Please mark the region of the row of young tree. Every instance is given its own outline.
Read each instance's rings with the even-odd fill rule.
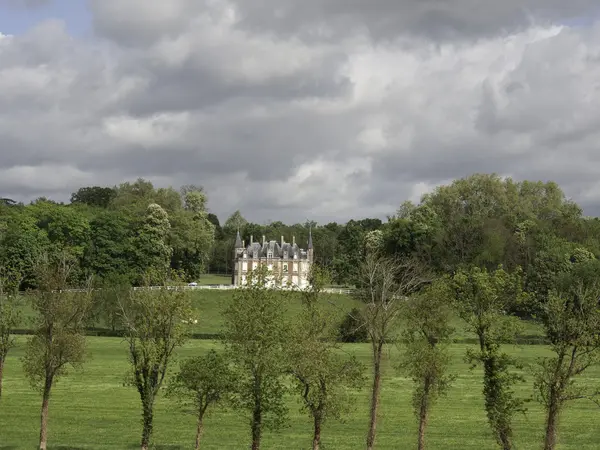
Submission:
[[[435,400],[448,392],[457,373],[450,372],[451,317],[458,315],[477,339],[477,345],[466,350],[467,361],[482,367],[484,406],[493,435],[502,450],[514,449],[512,421],[516,413],[525,412],[526,399],[515,394],[515,386],[526,381],[519,373],[523,363],[506,352],[502,344],[513,343],[524,320],[510,313],[517,305],[525,305],[542,325],[554,356],[539,359],[532,369],[535,397],[546,410],[544,450],[555,450],[560,416],[569,402],[576,399],[597,400],[600,390],[576,384],[576,378],[600,360],[600,284],[597,279],[600,263],[594,257],[573,262],[570,270],[557,276],[555,285],[543,302],[525,291],[525,277],[521,269],[510,272],[501,267],[492,270],[471,266],[440,277],[415,258],[393,259],[371,246],[358,270],[359,287],[354,294],[364,305],[353,318],[356,327],[365,329],[372,351],[371,400],[365,448],[375,449],[381,390],[384,379],[384,347],[397,344],[402,356],[393,364],[412,378],[414,386],[412,404],[418,423],[417,448],[426,449],[426,430]],[[173,289],[143,290],[119,289],[116,293],[130,366],[127,382],[139,392],[143,420],[141,448],[148,450],[152,434],[155,402],[166,382],[166,394],[193,408],[197,416],[196,448],[200,447],[206,409],[223,403],[243,413],[248,420],[251,449],[259,449],[264,431],[281,427],[287,418],[286,397],[292,389],[313,423],[312,449],[319,449],[323,427],[328,419],[342,418],[349,409],[351,391],[365,386],[365,368],[352,355],[340,353],[336,325],[323,303],[322,289],[328,282],[327,270],[315,265],[311,277],[311,288],[302,292],[303,309],[291,322],[284,313],[290,292],[267,287],[268,270],[264,267],[251,274],[249,286],[234,291],[233,300],[224,313],[223,350],[182,361],[177,375],[165,381],[168,368],[173,364],[176,350],[189,338],[188,325],[196,320],[187,293]],[[34,387],[42,392],[40,448],[46,450],[50,392],[57,378],[66,373],[67,365],[77,366],[85,362],[85,318],[91,313],[93,296],[89,285],[81,292],[65,291],[73,266],[65,256],[42,260],[34,268],[38,289],[30,299],[36,315],[34,333],[28,338],[22,367]],[[0,330],[0,364],[15,343],[9,328],[16,325],[18,316],[5,298]],[[147,281],[157,278],[157,274],[148,275]]]

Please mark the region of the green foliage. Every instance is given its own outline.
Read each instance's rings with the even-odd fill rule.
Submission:
[[[173,351],[185,343],[188,337],[188,323],[192,316],[192,310],[188,296],[185,292],[172,290],[164,286],[158,289],[130,291],[130,295],[121,299],[120,307],[128,350],[129,361],[131,366],[126,378],[127,384],[134,386],[139,394],[142,405],[143,428],[142,433],[142,448],[148,448],[153,428],[153,414],[155,401],[164,380],[168,368],[173,358]]]
[[[82,187],[72,194],[70,200],[74,204],[83,204],[94,207],[103,208],[107,208],[116,195],[116,189],[108,187],[93,186],[91,187]]]
[[[600,303],[600,283],[596,280],[600,264],[596,261],[584,259],[573,272],[560,281],[560,290],[551,292],[547,301],[540,308],[540,315],[554,356],[539,359],[534,384],[537,398],[546,410],[546,429],[544,450],[555,449],[559,418],[568,401],[586,398],[597,402],[600,390],[576,384],[575,379],[580,376],[593,365],[600,362]]]
[[[288,342],[290,369],[294,382],[296,391],[302,401],[302,407],[312,419],[314,424],[313,449],[318,449],[321,441],[321,427],[328,418],[342,419],[343,415],[351,411],[347,388],[360,388],[364,382],[364,367],[354,358],[341,358],[335,351],[339,348],[335,338],[335,323],[327,310],[323,308],[322,289],[329,281],[329,273],[318,266],[313,266],[309,278],[311,283],[310,288],[303,291],[303,309],[298,320],[293,324],[291,336]]]
[[[129,212],[108,210],[99,213],[90,221],[91,241],[84,255],[84,267],[102,279],[118,276],[133,278],[134,262],[131,255],[134,255],[134,219]]]
[[[454,329],[450,324],[452,315],[449,293],[447,288],[446,279],[435,282],[422,292],[410,298],[403,313],[406,321],[406,328],[402,334],[404,347],[404,352],[400,367],[406,371],[415,384],[415,390],[413,396],[413,406],[418,419],[422,413],[421,408],[426,402],[427,411],[439,396],[445,394],[454,377],[446,374],[450,359],[448,351]]]
[[[212,348],[207,354],[186,359],[181,362],[179,371],[175,374],[168,386],[166,395],[179,401],[185,410],[197,415],[203,415],[209,407],[226,399],[231,390],[234,381],[229,363],[225,357]]]
[[[461,270],[454,275],[450,282],[456,310],[467,326],[477,337],[479,344],[478,350],[469,349],[467,353],[467,362],[483,365],[484,373],[483,377],[484,385],[483,392],[485,400],[485,407],[490,425],[499,444],[505,450],[512,448],[512,421],[515,414],[523,411],[523,400],[516,397],[513,387],[517,382],[523,381],[522,377],[511,369],[520,367],[517,361],[506,353],[501,351],[500,344],[513,342],[520,327],[519,319],[508,315],[507,311],[511,305],[521,302],[523,298],[522,281],[519,271],[511,275],[501,268],[491,272],[475,267],[468,270]]]
[[[349,313],[345,314],[339,326],[339,338],[341,342],[350,343],[367,342],[368,338],[368,333],[362,311],[358,308],[354,307]]]
[[[153,203],[148,206],[144,220],[134,240],[134,247],[136,254],[138,273],[147,273],[150,271],[157,274],[158,279],[152,280],[153,283],[160,283],[167,275],[170,265],[172,250],[167,241],[170,225],[168,214],[160,205]]]
[[[166,395],[179,401],[184,408],[191,408],[190,412],[196,415],[197,421],[196,443],[195,448],[200,448],[200,441],[203,431],[203,420],[208,408],[223,401],[232,390],[234,380],[227,360],[219,353],[212,349],[205,355],[186,359],[180,365],[180,369],[169,384]]]
[[[10,285],[15,283],[7,283],[8,277],[0,272],[0,397],[2,396],[3,380],[3,372],[4,366],[8,353],[15,345],[15,339],[11,334],[20,323],[22,319],[19,305],[17,305],[17,298],[9,291],[5,291],[5,285]]]
[[[283,397],[287,389],[283,381],[287,369],[286,350],[289,335],[285,315],[285,293],[275,288],[268,288],[269,272],[265,265],[249,273],[247,286],[235,290],[233,300],[224,312],[225,323],[224,334],[224,341],[227,353],[233,364],[236,380],[232,401],[235,408],[245,411],[249,414],[253,448],[259,448],[263,429],[278,429],[286,422],[287,410]]]
[[[32,308],[36,314],[34,321],[34,334],[27,341],[26,351],[23,360],[24,370],[34,387],[42,389],[49,388],[44,384],[53,382],[56,377],[66,374],[67,365],[76,366],[80,365],[85,359],[85,323],[91,307],[92,299],[90,290],[82,292],[65,291],[68,286],[69,275],[74,269],[73,263],[63,254],[61,259],[53,262],[44,257],[37,265],[35,269],[39,287],[36,293],[31,298]]]

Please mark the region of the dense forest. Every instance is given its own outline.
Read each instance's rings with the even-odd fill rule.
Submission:
[[[83,187],[73,193],[68,205],[41,197],[26,205],[6,199],[0,205],[0,266],[20,289],[35,288],[31,272],[32,262],[42,254],[66,254],[77,262],[77,269],[72,276],[72,285],[78,285],[93,275],[97,283],[118,279],[138,285],[147,269],[171,270],[187,281],[193,281],[205,273],[230,274],[233,245],[238,228],[244,240],[265,235],[276,240],[282,235],[304,244],[311,226],[316,249],[315,257],[318,264],[330,270],[337,284],[354,285],[357,268],[369,245],[380,246],[389,256],[414,256],[439,273],[450,273],[461,267],[474,265],[491,269],[501,265],[509,271],[519,266],[525,271],[528,291],[542,293],[548,291],[550,282],[558,272],[568,270],[569,264],[577,259],[597,257],[600,253],[600,221],[596,218],[585,217],[577,204],[567,199],[558,185],[552,182],[516,181],[486,174],[477,174],[440,187],[424,196],[418,204],[399,201],[400,207],[384,220],[373,218],[351,220],[344,224],[326,223],[285,224],[280,221],[260,224],[248,222],[240,211],[233,212],[223,223],[207,209],[207,198],[202,187],[158,188],[143,179],[113,187]]]

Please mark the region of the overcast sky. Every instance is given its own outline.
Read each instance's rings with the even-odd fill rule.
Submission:
[[[477,172],[493,172],[518,179],[554,180],[590,214],[600,214],[600,25],[598,0],[197,0],[0,0],[0,196],[26,201],[43,195],[64,202],[79,186],[112,185],[142,177],[164,186],[193,183],[206,186],[210,209],[223,220],[237,208],[250,220],[320,221],[386,216],[407,199],[415,200],[435,186]]]

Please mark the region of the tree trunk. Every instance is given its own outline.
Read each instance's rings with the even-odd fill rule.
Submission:
[[[41,423],[40,428],[39,449],[42,450],[47,450],[47,434],[48,416],[48,412],[49,402],[52,384],[53,378],[47,376],[44,386],[42,403],[41,412]]]
[[[556,445],[557,435],[557,431],[559,411],[559,407],[555,392],[551,392],[550,397],[550,403],[548,409],[546,421],[546,430],[544,444],[544,450],[554,450]]]
[[[151,400],[143,401],[143,427],[141,443],[141,450],[148,450],[153,428],[153,399]]]
[[[427,425],[428,421],[429,405],[429,398],[431,387],[431,385],[429,377],[426,377],[424,381],[423,392],[420,403],[419,416],[418,443],[418,450],[425,450],[425,432]]]
[[[367,450],[374,450],[374,445],[376,432],[377,416],[379,405],[381,382],[381,362],[383,343],[381,342],[374,343],[374,371],[370,412],[370,424],[367,439]]]
[[[202,437],[203,433],[203,416],[199,415],[197,424],[197,428],[195,444],[195,450],[199,450],[200,448],[200,441]]]
[[[262,412],[260,402],[257,402],[254,409],[253,413],[251,429],[252,437],[252,450],[259,450],[261,441],[262,417]]]
[[[0,398],[2,397],[3,379],[4,360],[5,359],[0,358]]]
[[[319,450],[320,448],[321,432],[321,421],[320,417],[315,417],[314,420],[314,430],[313,443],[313,447],[312,445],[313,450]]]

